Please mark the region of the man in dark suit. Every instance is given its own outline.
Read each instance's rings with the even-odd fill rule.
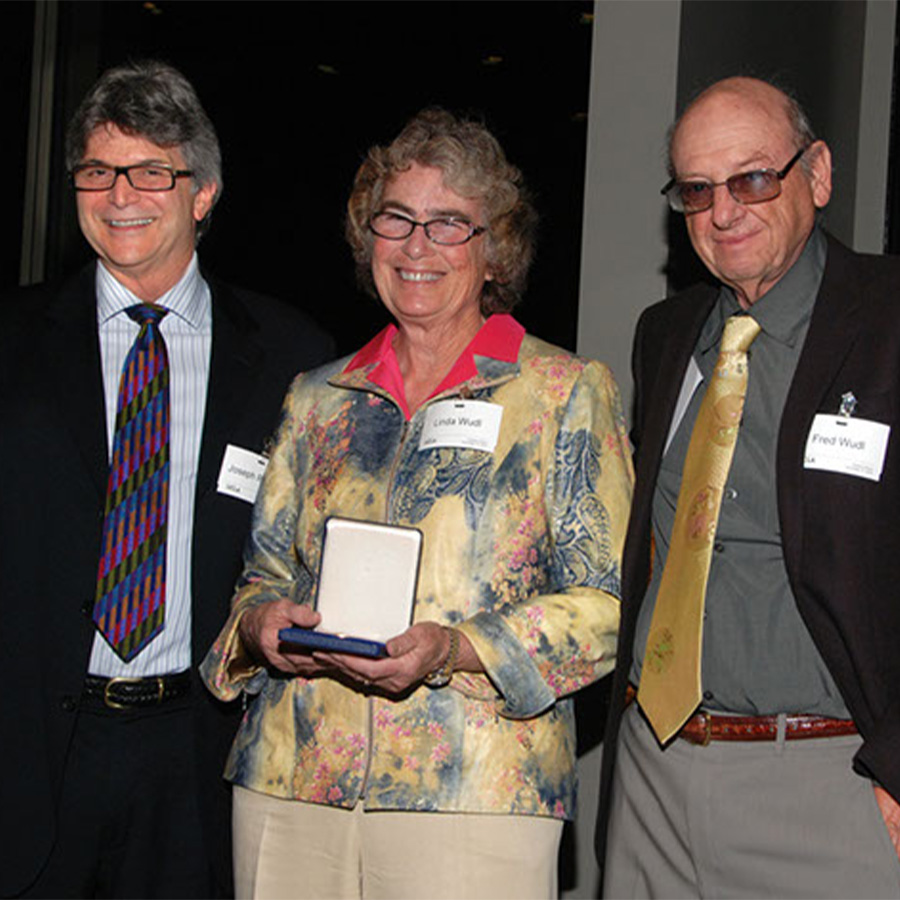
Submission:
[[[219,145],[213,128],[188,80],[169,66],[150,61],[107,71],[88,94],[68,128],[67,153],[82,230],[98,260],[64,286],[31,288],[5,300],[0,335],[0,463],[7,474],[0,512],[0,653],[6,673],[0,699],[4,732],[0,747],[0,895],[54,897],[209,897],[229,895],[231,881],[229,792],[221,774],[240,711],[213,701],[195,671],[228,613],[255,490],[284,393],[293,375],[328,359],[332,341],[303,315],[275,301],[221,284],[200,270],[194,247],[222,190]],[[105,631],[99,609],[111,587],[100,588],[101,546],[131,532],[128,516],[111,527],[118,500],[107,499],[111,455],[117,456],[123,420],[115,411],[125,362],[146,335],[166,348],[168,427],[160,427],[159,494],[145,503],[159,513],[147,529],[157,536],[150,550],[161,587],[160,626],[127,651]],[[163,310],[160,325],[140,325]]]
[[[900,601],[900,444],[891,429],[900,426],[900,260],[854,254],[821,230],[816,214],[831,198],[831,155],[795,102],[766,82],[734,77],[712,85],[687,108],[671,134],[668,199],[683,214],[693,247],[719,284],[694,287],[645,311],[638,325],[634,349],[636,490],[623,563],[623,613],[610,716],[605,739],[597,840],[606,897],[880,897],[900,895]],[[752,317],[749,346],[719,348],[734,316],[739,329]],[[712,390],[730,378],[743,386],[724,404]],[[727,446],[731,457],[717,475],[705,463]]]

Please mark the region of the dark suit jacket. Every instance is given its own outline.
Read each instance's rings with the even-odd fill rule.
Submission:
[[[59,290],[43,286],[18,292],[0,304],[0,583],[0,661],[3,685],[0,691],[0,833],[3,845],[0,866],[0,895],[22,891],[37,876],[54,842],[56,802],[94,633],[90,616],[98,562],[108,462],[93,266]],[[196,665],[203,657],[227,617],[252,505],[216,492],[216,482],[226,443],[260,452],[275,426],[282,400],[293,375],[327,360],[332,352],[332,340],[301,314],[271,299],[226,286],[208,278],[212,292],[213,338],[208,393],[197,484],[192,556],[192,655]],[[215,702],[197,678],[193,688],[194,723],[207,842],[224,887],[230,883],[230,793],[221,775],[240,709]]]
[[[900,259],[857,255],[829,237],[826,267],[804,347],[786,401],[779,432],[776,471],[780,525],[788,577],[800,612],[865,741],[853,764],[858,773],[878,780],[895,798],[900,799],[900,603],[897,586],[900,582]],[[633,439],[636,452],[636,489],[623,560],[623,611],[609,717],[605,734],[596,846],[601,867],[604,859],[611,781],[639,610],[647,587],[651,562],[651,506],[663,449],[681,382],[701,329],[716,299],[717,288],[703,284],[645,310],[637,326],[633,360],[635,399]],[[858,400],[855,417],[885,423],[893,428],[880,482],[802,467],[806,439],[816,413],[836,414],[845,391],[852,391]]]

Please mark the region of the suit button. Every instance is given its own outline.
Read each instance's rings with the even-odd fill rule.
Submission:
[[[85,601],[81,608],[82,614],[88,617],[92,616],[93,608],[93,601]]]
[[[722,553],[725,551],[725,547],[724,543],[720,542],[716,542],[714,545],[714,549],[716,553]]]
[[[67,712],[73,712],[76,710],[78,705],[76,699],[70,695],[64,695],[61,700],[60,705],[63,710]]]

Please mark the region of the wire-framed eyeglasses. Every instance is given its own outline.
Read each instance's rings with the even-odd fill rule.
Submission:
[[[808,149],[809,145],[798,150],[785,166],[780,170],[769,168],[758,169],[733,175],[721,182],[712,182],[700,180],[688,180],[680,181],[673,178],[662,188],[661,193],[665,195],[672,210],[688,215],[705,211],[713,206],[715,187],[725,185],[735,201],[744,205],[750,205],[774,199],[781,194],[781,183]]]

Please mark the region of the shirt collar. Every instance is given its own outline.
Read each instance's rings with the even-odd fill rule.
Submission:
[[[479,371],[476,357],[484,357],[507,363],[515,363],[526,330],[509,314],[495,314],[489,317],[457,359],[447,375],[432,393],[432,397],[449,390],[478,375]],[[387,391],[401,406],[409,418],[409,411],[406,404],[402,378],[393,345],[399,329],[391,323],[357,353],[341,373],[345,374],[363,368],[369,368],[367,375],[369,381]]]
[[[209,315],[209,294],[200,272],[197,255],[195,251],[185,271],[176,284],[155,301],[158,305],[163,306],[194,328],[200,328]],[[96,288],[99,324],[103,324],[131,306],[144,302],[118,280],[98,259],[96,271]]]
[[[752,305],[749,313],[759,324],[762,332],[780,343],[793,347],[802,334],[811,315],[824,271],[827,252],[827,242],[821,230],[815,227],[799,258],[775,286]],[[729,317],[744,313],[732,289],[722,285],[717,301],[702,331],[697,345],[700,352],[705,352],[719,345],[725,322]]]

